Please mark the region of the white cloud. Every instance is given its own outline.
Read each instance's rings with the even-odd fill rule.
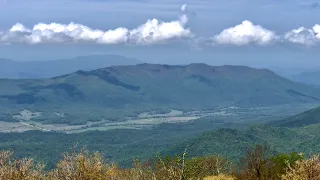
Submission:
[[[156,19],[149,20],[144,24],[135,29],[131,30],[129,33],[129,39],[139,44],[145,44],[161,42],[167,40],[175,38],[179,38],[188,36],[192,35],[190,31],[185,29],[184,26],[187,22],[187,17],[184,15],[182,15],[179,21],[174,21],[167,23],[160,22]]]
[[[296,44],[306,45],[308,46],[313,45],[320,41],[320,25],[316,24],[312,29],[308,29],[304,27],[301,27],[297,29],[294,29],[288,32],[284,35],[284,38],[289,42]]]
[[[180,9],[181,9],[181,12],[186,12],[187,6],[186,4],[183,4]]]
[[[191,31],[185,27],[188,22],[188,18],[185,13],[187,5],[182,5],[181,10],[182,14],[178,20],[167,22],[163,22],[157,19],[148,20],[146,23],[141,25],[134,29],[130,30],[124,27],[120,27],[112,30],[107,30],[93,29],[84,25],[75,23],[65,24],[53,23],[47,24],[41,23],[37,24],[31,29],[25,27],[24,25],[17,23],[12,28],[5,32],[0,32],[0,42],[5,43],[25,43],[29,44],[52,43],[66,43],[73,42],[71,43],[84,42],[106,44],[121,44],[125,43],[144,44],[150,44],[161,43],[171,39],[187,37],[191,36]]]
[[[268,44],[278,39],[279,37],[272,31],[266,29],[261,26],[257,25],[255,25],[251,22],[246,20],[247,21],[244,21],[240,24],[233,27],[228,28],[224,30],[219,34],[213,37],[214,42],[219,44],[236,45],[241,45],[256,44],[263,45]]]

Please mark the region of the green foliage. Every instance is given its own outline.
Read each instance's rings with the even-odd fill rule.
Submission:
[[[285,174],[286,170],[288,170],[289,167],[293,167],[297,161],[300,161],[304,159],[304,156],[300,153],[292,152],[287,154],[285,153],[281,153],[271,158],[271,160],[274,164],[274,172],[279,175],[281,175]]]
[[[319,152],[319,142],[320,137],[319,132],[320,125],[317,129],[310,130],[305,127],[298,129],[291,129],[262,126],[252,127],[246,130],[242,130],[220,129],[202,134],[202,132],[211,130],[214,124],[212,125],[200,121],[197,123],[192,123],[171,125],[165,124],[155,128],[146,130],[123,130],[97,131],[74,134],[67,134],[48,132],[31,131],[23,133],[0,133],[0,149],[11,149],[15,151],[17,157],[34,157],[47,163],[47,168],[53,168],[55,163],[58,161],[62,153],[68,151],[75,145],[79,148],[85,147],[89,150],[94,151],[99,151],[107,160],[118,163],[122,166],[130,166],[132,159],[137,158],[144,160],[151,158],[158,152],[162,155],[172,155],[182,153],[187,148],[188,157],[208,156],[214,154],[218,154],[236,162],[245,154],[248,147],[252,147],[256,144],[262,144],[266,143],[270,146],[269,155],[274,155],[279,153],[294,152],[302,152],[306,154]],[[233,126],[240,126],[236,124]]]
[[[302,113],[285,119],[280,121],[277,121],[269,123],[270,125],[282,127],[299,127],[311,125],[320,123],[320,107],[316,108],[315,108]]]
[[[10,122],[18,122],[18,120],[14,119],[12,114],[5,113],[1,113],[0,115],[0,119],[1,121]]]
[[[192,158],[186,160],[185,165],[185,169],[184,171],[186,175],[186,177],[198,177],[202,178],[207,176],[218,175],[222,173],[225,173],[231,170],[231,163],[225,159],[221,158],[218,156],[209,155],[211,156],[200,157],[196,157]]]
[[[86,147],[90,150],[95,150],[100,152],[105,157],[122,165],[131,165],[132,158],[138,158],[145,159],[150,158],[155,154],[173,145],[189,138],[197,136],[205,131],[210,131],[216,128],[220,128],[226,126],[239,128],[245,126],[242,124],[237,124],[231,123],[225,124],[217,123],[209,119],[204,119],[202,120],[184,123],[170,124],[162,124],[151,129],[138,130],[122,129],[106,131],[92,131],[76,134],[67,134],[51,132],[46,132],[32,131],[21,133],[0,133],[0,149],[13,149],[18,157],[22,157],[29,156],[41,159],[48,163],[48,167],[52,168],[54,164],[59,158],[63,152],[67,151],[75,145],[79,147]]]
[[[281,152],[292,152],[317,153],[319,149],[318,141],[320,136],[317,130],[310,131],[306,128],[294,129],[274,127],[264,126],[254,126],[246,130],[226,129],[218,129],[220,130],[205,133],[200,136],[191,139],[174,146],[163,153],[168,154],[175,154],[182,151],[187,147],[189,156],[199,156],[217,153],[234,160],[238,159],[245,153],[248,148],[252,147],[256,144],[267,144],[271,149],[267,152],[271,155]],[[319,131],[320,126],[317,126]]]

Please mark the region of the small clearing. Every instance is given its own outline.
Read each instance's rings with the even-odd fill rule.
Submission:
[[[28,121],[33,119],[34,118],[41,116],[43,114],[40,112],[33,112],[29,110],[25,109],[25,110],[20,111],[18,115],[14,115],[13,118],[19,120]]]

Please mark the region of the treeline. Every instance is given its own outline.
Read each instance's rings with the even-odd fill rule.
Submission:
[[[134,159],[132,168],[121,168],[114,164],[109,164],[104,161],[102,156],[98,153],[90,153],[85,150],[78,152],[74,151],[70,153],[66,153],[53,170],[45,170],[44,164],[36,162],[31,158],[17,159],[13,158],[13,153],[10,151],[0,151],[0,179],[11,180],[199,180],[203,179],[208,180],[300,180],[320,180],[320,157],[317,155],[306,157],[302,154],[296,153],[279,154],[274,156],[267,156],[267,146],[258,145],[253,148],[247,150],[246,155],[242,158],[240,162],[235,164],[221,157],[215,155],[211,156],[188,158],[186,152],[180,156],[168,157],[158,157],[146,162],[141,162]]]

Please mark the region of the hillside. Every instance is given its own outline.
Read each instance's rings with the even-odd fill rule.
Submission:
[[[252,147],[257,144],[265,144],[269,146],[270,152],[268,153],[289,152],[303,152],[307,154],[310,153],[319,153],[319,144],[317,143],[320,137],[318,133],[320,126],[311,126],[306,128],[294,129],[273,127],[261,126],[256,126],[244,131],[231,129],[220,129],[216,131],[208,132],[198,137],[186,141],[175,146],[170,149],[163,152],[163,154],[175,154],[187,150],[188,155],[192,157],[195,156],[200,156],[214,154],[218,154],[231,159],[237,159],[243,155],[247,148]],[[313,129],[313,131],[309,131],[309,129]],[[317,131],[314,130],[315,127]]]
[[[286,119],[269,123],[269,125],[283,127],[301,127],[316,124],[320,124],[320,107],[313,109],[310,110],[294,116],[286,118]]]
[[[11,80],[5,79],[0,80],[1,85],[0,96],[0,111],[3,120],[11,121],[10,115],[23,116],[24,120],[33,120],[39,122],[73,124],[82,124],[88,121],[95,122],[103,120],[123,120],[124,117],[133,116],[145,111],[175,109],[183,111],[203,110],[231,106],[252,107],[269,106],[287,104],[320,103],[320,91],[315,88],[292,82],[279,76],[268,70],[251,68],[242,66],[211,66],[204,64],[192,64],[185,66],[178,66],[147,64],[116,66],[90,71],[79,71],[75,73],[48,79]],[[26,114],[21,114],[23,110],[31,111]]]
[[[139,61],[135,59],[127,58],[122,56],[116,55],[91,55],[87,56],[81,56],[71,59],[65,59],[45,61],[26,61],[20,62],[7,59],[0,59],[0,78],[21,79],[44,78],[48,78],[62,75],[74,72],[80,70],[92,70],[106,67],[114,65],[131,65],[139,63]]]
[[[295,129],[270,127],[256,126],[246,130],[225,129],[225,128],[213,131],[214,127],[206,124],[206,133],[195,132],[199,126],[190,124],[184,125],[166,125],[157,127],[151,130],[127,130],[97,131],[87,132],[76,134],[67,134],[51,132],[30,131],[22,133],[0,133],[1,142],[0,143],[0,150],[10,149],[15,151],[18,157],[34,157],[45,162],[50,168],[60,158],[63,152],[70,151],[76,144],[78,149],[85,147],[91,151],[98,151],[110,162],[120,163],[122,165],[131,165],[133,159],[137,158],[142,159],[147,159],[154,156],[158,153],[165,155],[174,155],[183,153],[187,147],[188,157],[207,155],[220,155],[227,158],[238,161],[243,156],[246,149],[257,144],[266,144],[270,146],[270,153],[289,152],[319,153],[319,130],[320,126],[313,126]]]
[[[15,150],[17,157],[25,157],[27,156],[36,157],[44,161],[50,165],[60,158],[62,153],[71,150],[74,145],[77,145],[78,150],[85,147],[89,150],[98,151],[104,155],[108,160],[127,165],[131,165],[133,158],[144,158],[151,157],[169,147],[192,137],[195,137],[207,131],[211,131],[215,129],[226,127],[234,128],[245,127],[245,124],[241,123],[226,122],[225,124],[210,118],[197,121],[173,124],[166,123],[147,129],[115,129],[107,131],[89,131],[73,134],[69,134],[53,132],[29,131],[21,133],[14,132],[8,133],[0,133],[0,150],[7,149]]]

